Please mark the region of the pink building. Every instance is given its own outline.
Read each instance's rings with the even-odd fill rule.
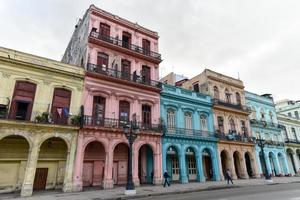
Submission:
[[[128,163],[128,143],[122,127],[133,119],[137,119],[140,129],[139,134],[133,145],[133,177],[135,185],[142,183],[160,183],[162,178],[161,161],[161,132],[159,128],[160,106],[159,94],[162,86],[156,81],[159,77],[159,65],[161,58],[158,52],[158,34],[139,25],[95,7],[91,5],[82,19],[78,23],[62,60],[64,62],[80,65],[86,69],[86,73],[82,101],[84,108],[84,125],[79,134],[74,176],[74,190],[81,190],[85,186],[101,186],[105,188],[112,188],[114,184],[123,184],[127,183]]]

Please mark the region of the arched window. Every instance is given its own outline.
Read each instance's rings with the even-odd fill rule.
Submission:
[[[175,112],[174,110],[170,108],[170,109],[167,110],[167,125],[169,130],[171,128],[172,129],[176,126],[175,117]]]
[[[236,130],[235,123],[233,119],[231,118],[229,121],[229,126],[231,131],[235,132]]]
[[[200,118],[201,130],[203,131],[207,131],[208,130],[208,126],[207,119],[206,115],[202,114],[201,113]]]
[[[256,109],[253,107],[252,106],[251,119],[256,119]]]
[[[219,91],[217,86],[214,86],[214,97],[215,99],[219,99]]]
[[[299,115],[298,111],[295,111],[294,113],[296,118],[299,119]]]
[[[230,94],[228,89],[226,87],[225,92],[226,102],[229,103],[231,102],[231,94]]]
[[[273,114],[270,110],[269,114],[270,118],[270,122],[273,123]]]
[[[291,136],[295,138],[293,139],[297,139],[296,129],[292,127],[291,130],[292,134],[294,134]]]
[[[238,105],[241,105],[241,98],[239,93],[237,91],[236,94],[236,101]]]
[[[265,121],[265,113],[263,109],[261,111],[261,120],[264,121]]]
[[[192,130],[193,129],[192,124],[192,117],[191,113],[187,112],[185,114],[185,129],[190,130]]]
[[[224,120],[222,116],[219,116],[217,117],[218,125],[219,132],[223,134],[224,132]]]

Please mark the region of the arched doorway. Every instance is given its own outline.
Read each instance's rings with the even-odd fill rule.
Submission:
[[[295,173],[296,175],[297,171],[294,158],[293,154],[294,154],[293,150],[291,149],[287,149],[288,161],[289,166],[290,170],[294,175]]]
[[[21,190],[24,178],[28,156],[30,146],[28,142],[24,137],[20,136],[8,136],[0,140],[0,172],[1,176],[0,181],[0,193],[11,192]]]
[[[282,153],[278,153],[278,159],[281,171],[282,174],[283,172],[282,176],[283,175],[287,174],[287,167],[286,167],[284,155]]]
[[[202,156],[203,172],[206,179],[207,180],[212,180],[213,178],[213,168],[211,154],[209,150],[209,148],[208,150],[207,148],[202,151]]]
[[[139,158],[138,173],[139,179],[141,184],[153,184],[154,168],[153,151],[150,145],[146,144],[143,144],[139,150]]]
[[[177,150],[174,146],[170,146],[167,150],[167,154],[166,163],[167,170],[170,176],[170,180],[175,181],[179,181],[180,175],[180,170],[179,159]]]
[[[245,160],[247,173],[250,178],[253,177],[253,173],[251,160],[251,156],[249,152],[246,152],[245,155]]]
[[[275,157],[274,153],[270,152],[269,154],[269,158],[271,170],[271,174],[274,176],[278,175],[277,172],[275,165]]]
[[[128,145],[124,143],[121,143],[117,145],[114,150],[113,163],[113,178],[114,184],[119,185],[123,185],[127,183],[128,171],[128,163],[129,149]]]
[[[239,152],[237,151],[235,151],[233,155],[234,161],[235,171],[238,178],[243,178],[242,175],[242,171],[241,160],[241,156]]]
[[[101,143],[97,141],[93,141],[88,144],[85,149],[84,154],[83,166],[82,177],[83,186],[86,187],[97,186],[101,186],[103,181],[105,164],[105,151],[104,147]]]
[[[65,174],[67,156],[68,148],[66,142],[60,138],[54,137],[46,140],[41,144],[39,154],[33,186],[33,190],[57,189],[61,189],[63,186]]]
[[[221,153],[221,161],[223,176],[225,176],[226,172],[227,169],[231,169],[230,164],[230,160],[228,152],[225,150],[224,149]]]
[[[190,148],[187,148],[185,153],[186,155],[186,164],[187,168],[188,176],[189,181],[195,181],[197,178],[197,169],[196,164],[195,153],[193,149],[194,148],[188,147]]]

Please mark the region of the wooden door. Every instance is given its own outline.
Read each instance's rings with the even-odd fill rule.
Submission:
[[[100,23],[100,32],[101,36],[108,37],[110,36],[110,26],[106,24],[102,23]]]
[[[113,183],[116,184],[117,184],[118,178],[118,162],[113,162]]]
[[[36,171],[34,180],[33,189],[34,190],[42,190],[46,189],[47,178],[48,172],[48,168],[37,168]]]
[[[93,105],[93,125],[104,125],[105,114],[106,100],[104,97],[98,96],[94,96]]]
[[[147,105],[142,105],[142,118],[143,126],[148,127],[152,126],[151,125],[151,106]]]
[[[151,84],[151,72],[150,67],[143,65],[142,68],[142,80],[144,84],[149,85]]]
[[[54,91],[51,111],[52,117],[53,122],[59,124],[67,124],[69,115],[69,110],[71,98],[71,91],[61,88],[55,88]]]
[[[118,169],[117,184],[119,185],[128,183],[127,182],[128,166],[128,162],[126,161],[119,161],[118,164]]]
[[[93,167],[93,162],[84,162],[83,165],[83,169],[82,176],[83,186],[92,186],[93,180],[93,171],[94,165]]]
[[[123,47],[128,48],[132,47],[131,46],[131,34],[127,32],[123,32],[122,36],[123,46]]]
[[[172,155],[172,181],[177,181],[179,180],[180,170],[179,163],[177,155]]]
[[[127,60],[122,60],[121,67],[121,78],[127,80],[131,80],[131,75],[130,77],[131,69],[130,62]]]
[[[143,39],[142,42],[143,53],[147,55],[151,54],[150,53],[150,41],[145,39]]]
[[[120,101],[119,104],[119,122],[121,127],[125,125],[129,122],[130,110],[130,103],[126,101]]]
[[[107,72],[108,66],[109,56],[107,54],[103,53],[98,53],[97,58],[97,66],[95,70],[95,71],[99,73],[103,73]]]

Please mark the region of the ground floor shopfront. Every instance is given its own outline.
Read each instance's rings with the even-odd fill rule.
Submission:
[[[300,175],[300,143],[286,143],[285,145],[285,149],[287,160],[288,169],[291,175],[296,175],[296,174]]]
[[[183,183],[187,183],[193,181],[204,182],[210,180],[220,180],[218,161],[217,152],[217,141],[215,140],[210,141],[206,139],[203,140],[199,139],[194,139],[170,137],[167,136],[162,139],[163,141],[162,155],[163,159],[163,171],[167,170],[170,176],[171,181],[177,181]]]
[[[85,187],[99,186],[105,189],[114,187],[114,185],[124,185],[127,183],[128,171],[128,165],[129,147],[128,142],[123,132],[121,129],[103,128],[92,128],[85,128],[81,130],[78,139],[78,143],[75,166],[75,171],[73,179],[74,183],[73,188],[74,191],[81,191]],[[133,157],[132,161],[133,171],[133,180],[135,185],[137,186],[141,184],[161,184],[162,179],[161,166],[161,133],[145,132],[141,131],[137,137],[133,144]]]
[[[21,122],[1,120],[0,133],[0,172],[1,176],[0,181],[0,193],[20,191],[22,196],[31,196],[34,190],[58,189],[61,188],[64,192],[72,191],[72,183],[73,165],[75,156],[78,128],[73,127],[31,123],[29,122]]]
[[[229,169],[232,175],[233,179],[240,179],[257,178],[259,177],[256,160],[255,153],[255,148],[253,143],[240,142],[236,141],[226,141],[220,140],[218,144],[218,152],[220,163],[219,161],[220,174],[221,180],[224,180],[224,176],[227,169]]]
[[[266,174],[266,167],[268,172],[271,176],[286,176],[290,174],[288,167],[288,165],[284,146],[265,145],[264,150],[264,159],[262,156],[261,152],[261,148],[258,146],[256,146],[256,157],[257,159],[259,172],[262,177]]]

